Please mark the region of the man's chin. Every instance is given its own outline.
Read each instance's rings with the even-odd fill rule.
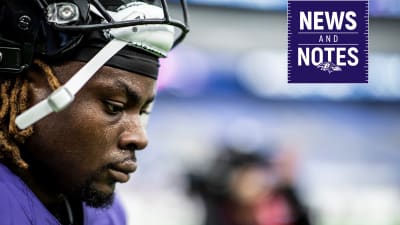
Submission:
[[[88,186],[83,189],[81,193],[81,198],[86,204],[87,205],[94,208],[105,208],[109,207],[113,203],[114,197],[114,192],[107,193],[98,190],[92,186]]]

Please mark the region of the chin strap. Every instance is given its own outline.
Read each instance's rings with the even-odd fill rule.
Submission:
[[[127,42],[116,39],[113,39],[103,48],[86,64],[70,79],[67,83],[56,90],[48,97],[26,111],[19,115],[16,119],[16,124],[19,129],[24,129],[46,116],[53,112],[58,112],[62,110],[70,104],[74,100],[74,96],[99,69],[113,56],[125,46],[129,43]]]

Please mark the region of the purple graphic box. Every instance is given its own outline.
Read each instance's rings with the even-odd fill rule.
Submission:
[[[368,83],[368,0],[352,0],[346,1],[324,0],[288,0],[288,83]]]

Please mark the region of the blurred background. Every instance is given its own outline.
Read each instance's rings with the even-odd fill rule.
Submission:
[[[267,173],[261,175],[265,180],[261,187],[268,187],[263,196],[272,196],[284,187],[288,186],[312,225],[400,225],[400,165],[400,86],[400,0],[370,0],[370,27],[369,84],[287,84],[287,37],[286,12],[287,2],[282,0],[189,0],[191,32],[185,43],[174,50],[162,64],[159,82],[159,92],[149,125],[148,132],[150,143],[147,149],[138,153],[139,167],[129,183],[118,187],[123,202],[127,207],[130,225],[205,225],[209,216],[208,196],[225,191],[225,200],[244,182],[244,187],[251,187],[251,181],[237,181],[243,172],[219,170],[217,165],[225,165],[233,149],[236,154],[258,154]],[[284,200],[278,204],[265,206],[280,212],[291,202]],[[286,213],[278,213],[284,219],[297,217]],[[264,223],[258,224],[290,224],[290,223]],[[253,174],[246,177],[261,177]]]

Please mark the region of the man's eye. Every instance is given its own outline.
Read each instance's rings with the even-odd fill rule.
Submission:
[[[151,103],[149,104],[143,108],[140,112],[140,118],[141,122],[144,127],[147,127],[148,122],[149,118],[152,108],[153,104]]]
[[[153,106],[153,102],[149,102],[151,103],[147,103],[140,112],[140,115],[149,116],[151,113]]]
[[[114,115],[120,113],[118,112],[122,112],[124,109],[124,104],[118,102],[112,101],[105,101],[104,103],[106,107],[107,112]]]
[[[147,127],[147,124],[149,119],[150,111],[146,111],[144,110],[140,112],[140,118],[141,122],[144,127]]]
[[[146,110],[142,110],[140,113],[140,115],[146,115],[146,116],[150,115],[150,112],[147,108]]]

